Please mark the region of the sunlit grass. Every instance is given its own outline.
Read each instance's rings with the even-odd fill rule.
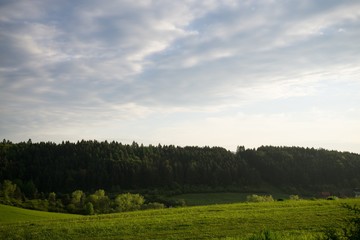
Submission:
[[[24,221],[34,221],[49,220],[68,219],[81,217],[83,216],[71,214],[56,213],[39,211],[38,211],[19,208],[0,204],[0,224],[6,224],[19,222]]]
[[[139,211],[116,214],[101,215],[63,220],[41,221],[0,225],[0,235],[13,239],[229,239],[246,239],[265,230],[269,230],[274,233],[289,239],[309,239],[313,238],[322,232],[324,228],[340,224],[348,212],[340,206],[341,203],[360,204],[360,199],[345,199],[347,200],[330,201],[322,200],[312,201],[308,200],[258,203],[243,203],[220,205],[201,206],[169,209]]]

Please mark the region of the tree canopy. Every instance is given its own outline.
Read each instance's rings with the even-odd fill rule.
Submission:
[[[360,155],[354,153],[333,151],[312,148],[263,146],[256,149],[247,149],[241,146],[235,153],[220,147],[180,147],[172,145],[166,146],[145,146],[134,142],[130,144],[124,144],[116,142],[80,141],[74,143],[66,141],[59,144],[48,142],[35,143],[31,141],[15,143],[5,140],[0,145],[0,182],[7,179],[17,184],[25,194],[32,195],[42,192],[72,192],[77,189],[81,189],[86,192],[92,192],[97,189],[103,189],[110,191],[129,189],[149,189],[162,188],[173,190],[226,188],[242,189],[251,187],[272,186],[290,189],[302,189],[318,191],[336,189],[355,188],[360,186]],[[78,196],[73,196],[74,205],[79,204]],[[93,197],[102,198],[101,192],[96,192]],[[100,203],[91,202],[93,206]]]

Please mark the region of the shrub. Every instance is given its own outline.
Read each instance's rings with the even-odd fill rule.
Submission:
[[[86,201],[92,203],[94,210],[97,213],[108,213],[112,210],[110,208],[111,202],[108,196],[106,196],[106,194],[104,190],[102,189],[100,189],[94,192],[96,193],[89,195]],[[85,207],[86,209],[86,206]]]
[[[2,184],[0,185],[1,187],[0,192],[0,196],[2,196],[7,200],[11,198],[13,198],[13,196],[17,188],[17,185],[12,183],[10,180],[4,180]]]
[[[49,204],[47,200],[35,199],[31,199],[33,200],[28,200],[25,202],[24,203],[24,207],[30,209],[42,211],[48,211]]]
[[[346,230],[345,229],[346,234],[345,234],[348,238],[350,240],[359,240],[360,238],[360,207],[356,206],[352,206],[345,204],[342,206],[345,208],[353,214],[351,218],[346,219],[346,221],[348,224]]]
[[[94,213],[94,208],[92,203],[91,202],[87,202],[85,206],[85,211],[84,211],[86,215],[93,215]]]
[[[164,197],[162,196],[153,195],[151,196],[147,196],[146,198],[148,202],[156,202],[164,204],[167,207],[181,207],[186,206],[186,201],[183,199],[176,199]]]
[[[339,227],[342,227],[337,229],[335,228],[328,228],[324,230],[324,234],[322,238],[319,239],[324,240],[359,240],[360,238],[360,208],[357,206],[351,206],[347,204],[343,204],[342,206],[348,210],[351,214],[346,220],[345,218],[343,222],[347,224]]]
[[[177,199],[174,203],[175,206],[182,207],[186,206],[186,201],[183,199]]]
[[[291,200],[297,200],[295,201],[301,200],[299,196],[297,195],[290,195],[289,198]]]
[[[67,205],[66,210],[70,213],[76,213],[76,208],[75,204],[71,203]]]
[[[254,194],[252,195],[247,196],[247,202],[273,202],[274,200],[272,196],[270,195],[264,195],[262,196]]]
[[[162,203],[154,202],[153,202],[146,204],[142,205],[141,209],[145,209],[143,210],[150,209],[161,209],[165,208],[165,205]]]
[[[144,203],[144,197],[138,194],[135,194],[127,193],[125,194],[121,194],[117,196],[115,200],[116,210],[121,212],[126,211],[128,211],[139,210]]]
[[[343,233],[335,229],[331,228],[328,228],[324,230],[324,236],[321,238],[319,239],[324,240],[339,240],[346,239],[343,235]]]

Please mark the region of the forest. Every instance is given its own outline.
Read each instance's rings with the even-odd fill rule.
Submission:
[[[145,191],[164,191],[172,193],[224,191],[256,191],[276,188],[286,192],[296,193],[315,192],[328,192],[349,195],[353,194],[352,190],[360,187],[360,155],[356,153],[332,151],[321,149],[294,147],[284,147],[262,146],[256,149],[248,149],[240,145],[235,153],[220,147],[182,147],[171,145],[144,146],[134,142],[130,144],[92,140],[73,142],[66,141],[61,143],[45,142],[33,143],[30,139],[26,142],[14,143],[4,139],[0,144],[0,181],[9,180],[19,186],[26,197],[31,198],[36,194],[53,192],[60,193],[70,193],[78,189],[88,192],[94,192],[99,189],[104,189],[108,192]]]

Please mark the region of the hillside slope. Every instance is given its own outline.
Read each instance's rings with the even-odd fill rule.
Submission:
[[[360,199],[346,199],[335,201],[320,200],[314,201],[293,201],[258,203],[245,203],[179,208],[156,210],[152,210],[100,215],[95,216],[63,220],[28,222],[13,224],[0,225],[0,235],[8,239],[139,239],[247,239],[248,237],[267,229],[284,237],[283,239],[313,239],[327,227],[339,226],[349,213],[340,205],[343,203],[360,205]]]
[[[53,220],[78,218],[82,216],[71,214],[55,213],[39,211],[24,209],[0,204],[0,224],[13,223],[15,223],[25,221],[30,221],[49,220]]]

